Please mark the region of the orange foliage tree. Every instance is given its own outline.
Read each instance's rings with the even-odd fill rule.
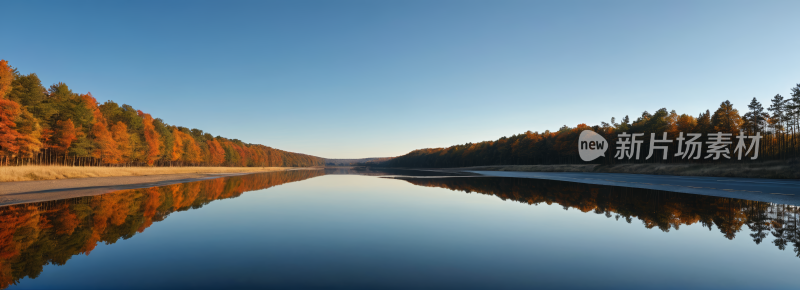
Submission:
[[[197,163],[202,162],[203,159],[201,150],[197,143],[193,137],[185,133],[181,132],[183,135],[183,139],[186,147],[184,153],[183,160],[192,164],[196,164]]]
[[[61,154],[65,153],[72,143],[74,141],[77,139],[77,134],[76,129],[71,119],[65,121],[57,120],[53,138],[53,143],[52,148],[56,151]]]
[[[119,121],[111,127],[111,133],[114,141],[117,145],[117,149],[122,157],[120,161],[124,162],[126,161],[130,161],[130,157],[133,153],[133,148],[130,143],[130,136],[127,131],[127,127],[123,122]]]
[[[160,135],[155,129],[153,123],[153,119],[150,114],[143,113],[142,111],[138,111],[138,115],[142,118],[143,122],[145,140],[147,144],[147,151],[145,159],[148,165],[152,166],[160,153],[159,147],[161,146]]]
[[[18,148],[18,155],[24,157],[30,158],[35,156],[40,150],[42,146],[40,139],[42,129],[37,119],[29,112],[24,108],[20,110],[20,114],[16,120],[16,129],[20,135],[16,141]]]
[[[16,129],[16,124],[14,121],[20,113],[20,105],[17,103],[10,100],[0,99],[0,153],[6,156],[13,156],[18,152],[19,148],[17,140],[21,135]]]
[[[92,124],[91,133],[95,144],[95,148],[91,153],[93,157],[100,158],[107,163],[114,164],[118,163],[122,159],[121,152],[118,150],[117,145],[107,127],[106,121],[98,107],[96,99],[89,93],[80,96],[88,108],[92,112],[94,119],[94,123]]]
[[[210,165],[218,166],[223,163],[225,158],[225,154],[224,150],[220,144],[216,139],[211,140],[207,140],[206,142],[209,148],[209,161]]]
[[[179,161],[183,154],[184,145],[183,147],[183,139],[182,132],[181,132],[176,128],[172,128],[173,132],[172,133],[174,138],[172,150],[170,155],[171,159],[171,161]]]
[[[13,80],[14,76],[12,69],[8,66],[8,62],[5,60],[0,60],[0,99],[4,98],[4,97],[11,89],[11,84]]]

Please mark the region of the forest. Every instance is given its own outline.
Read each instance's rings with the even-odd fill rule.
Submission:
[[[248,144],[236,139],[213,136],[200,130],[166,124],[162,119],[155,118],[126,104],[120,105],[110,100],[101,104],[89,93],[82,94],[71,91],[67,85],[60,82],[45,89],[36,73],[24,75],[4,60],[0,60],[0,166],[21,165],[121,166],[202,166],[303,167],[324,165],[324,158],[284,151],[257,144]]]
[[[259,190],[324,175],[323,170],[301,170],[254,174],[215,179],[157,187],[119,191],[97,196],[89,196],[64,200],[0,207],[0,289],[10,286],[25,277],[35,278],[42,272],[45,265],[64,265],[72,256],[80,254],[89,255],[100,242],[111,244],[130,238],[150,227],[153,223],[165,220],[171,213],[199,208],[216,200],[235,198],[248,191]]]
[[[743,114],[729,101],[723,101],[718,108],[700,113],[696,116],[662,108],[652,113],[645,111],[633,121],[628,115],[618,121],[612,117],[610,123],[602,122],[598,125],[590,126],[584,123],[571,128],[565,125],[556,131],[533,132],[529,131],[509,137],[502,137],[497,140],[451,146],[446,148],[433,148],[419,149],[389,160],[362,164],[390,167],[457,167],[495,165],[579,164],[585,162],[580,159],[577,146],[579,135],[585,130],[591,130],[604,137],[611,144],[616,144],[621,133],[643,133],[641,148],[644,158],[649,150],[651,137],[650,133],[655,133],[659,141],[665,131],[669,140],[676,140],[683,133],[699,133],[703,136],[697,141],[709,144],[708,134],[720,132],[731,134],[732,143],[727,146],[728,152],[734,153],[737,136],[761,135],[758,157],[753,159],[754,153],[740,161],[736,158],[711,160],[705,158],[695,159],[675,155],[679,150],[677,142],[669,145],[668,158],[664,160],[659,158],[623,159],[615,158],[615,147],[611,146],[603,157],[591,162],[603,164],[659,162],[688,162],[692,163],[715,162],[754,162],[772,160],[796,160],[800,155],[800,92],[800,83],[790,89],[790,96],[774,95],[766,105],[753,98],[746,110]]]

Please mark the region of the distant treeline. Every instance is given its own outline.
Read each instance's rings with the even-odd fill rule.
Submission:
[[[591,130],[603,136],[611,146],[604,156],[592,162],[607,164],[626,162],[701,162],[738,161],[738,156],[732,156],[740,131],[751,137],[757,133],[763,136],[760,143],[757,160],[782,160],[800,157],[800,140],[797,135],[800,130],[800,83],[791,89],[791,98],[785,98],[780,94],[773,96],[767,109],[754,97],[747,110],[742,116],[730,101],[723,101],[715,111],[706,110],[696,117],[686,114],[682,114],[662,108],[652,113],[645,111],[633,122],[627,115],[618,124],[613,117],[610,123],[602,122],[598,125],[590,126],[581,123],[575,127],[564,126],[556,131],[534,132],[529,131],[509,137],[503,137],[495,141],[487,141],[453,146],[445,148],[431,148],[415,150],[405,155],[372,165],[395,167],[455,167],[493,165],[520,165],[585,163],[578,156],[578,138],[582,131]],[[703,137],[699,139],[705,148],[709,133],[731,133],[732,144],[728,145],[730,159],[713,160],[704,158],[694,159],[674,155],[678,152],[677,141],[669,146],[669,157],[666,161],[661,158],[644,159],[648,154],[650,144],[650,133],[656,133],[656,140],[662,139],[662,132],[667,132],[669,140],[676,140],[680,133],[701,133]],[[619,134],[624,133],[644,133],[641,150],[642,156],[639,160],[621,159],[615,158],[615,148],[613,144],[617,143]],[[750,153],[748,157],[741,160],[751,160],[754,154]]]
[[[48,88],[43,87],[36,74],[22,75],[4,60],[0,62],[0,166],[28,164],[175,166],[277,166],[290,167],[319,166],[324,164],[324,159],[308,155],[288,152],[257,144],[248,144],[236,139],[229,139],[205,133],[201,130],[169,125],[161,120],[125,104],[121,106],[111,100],[101,104],[89,93],[83,94],[73,93],[65,83],[54,84]]]
[[[386,161],[391,159],[394,157],[385,157],[381,158],[372,158],[350,159],[325,159],[325,166],[353,166],[360,165],[368,163],[372,164]]]

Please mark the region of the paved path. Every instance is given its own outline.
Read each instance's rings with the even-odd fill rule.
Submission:
[[[800,180],[739,178],[701,177],[611,173],[546,172],[481,171],[467,171],[488,176],[533,178],[616,186],[651,189],[687,193],[769,202],[794,205],[800,205]]]

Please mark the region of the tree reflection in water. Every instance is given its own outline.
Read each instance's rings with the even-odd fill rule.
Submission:
[[[99,241],[111,245],[120,239],[127,239],[143,231],[155,222],[162,221],[172,212],[196,209],[215,200],[238,197],[244,192],[262,189],[323,175],[323,170],[297,170],[230,177],[141,189],[123,190],[96,196],[10,206],[0,208],[0,287],[5,288],[25,277],[36,278],[47,264],[64,265],[73,255],[82,254],[89,255]]]
[[[172,212],[196,209],[215,200],[238,197],[243,193],[328,174],[396,175],[409,173],[397,171],[355,171],[337,170],[305,170],[256,174],[223,178],[157,187],[119,191],[97,196],[47,202],[0,207],[0,286],[4,288],[26,277],[36,278],[47,264],[63,265],[73,256],[79,254],[89,255],[99,242],[111,244],[142,232],[155,222],[162,221]],[[423,178],[395,177],[416,185],[492,195],[528,204],[559,204],[566,209],[573,208],[631,222],[635,219],[641,220],[646,228],[658,228],[666,232],[681,226],[699,223],[711,231],[715,225],[727,239],[733,239],[746,226],[753,232],[749,235],[758,245],[768,239],[781,250],[791,246],[795,255],[800,257],[800,234],[797,227],[798,207],[762,202],[649,190],[519,178],[473,177],[435,177],[433,173],[421,172]]]
[[[699,223],[710,230],[714,224],[727,239],[734,239],[745,225],[753,232],[749,235],[757,245],[769,236],[774,238],[772,243],[783,251],[791,242],[795,256],[800,257],[800,233],[798,229],[798,215],[800,209],[795,206],[755,201],[633,188],[595,185],[558,181],[521,178],[471,177],[429,178],[418,178],[396,177],[418,186],[446,188],[455,191],[474,192],[496,196],[504,200],[512,200],[532,205],[541,203],[562,205],[565,209],[574,208],[583,212],[592,212],[617,219],[622,218],[630,224],[634,218],[641,220],[646,228],[658,228],[665,232],[673,229],[678,230],[681,225],[689,225]]]

